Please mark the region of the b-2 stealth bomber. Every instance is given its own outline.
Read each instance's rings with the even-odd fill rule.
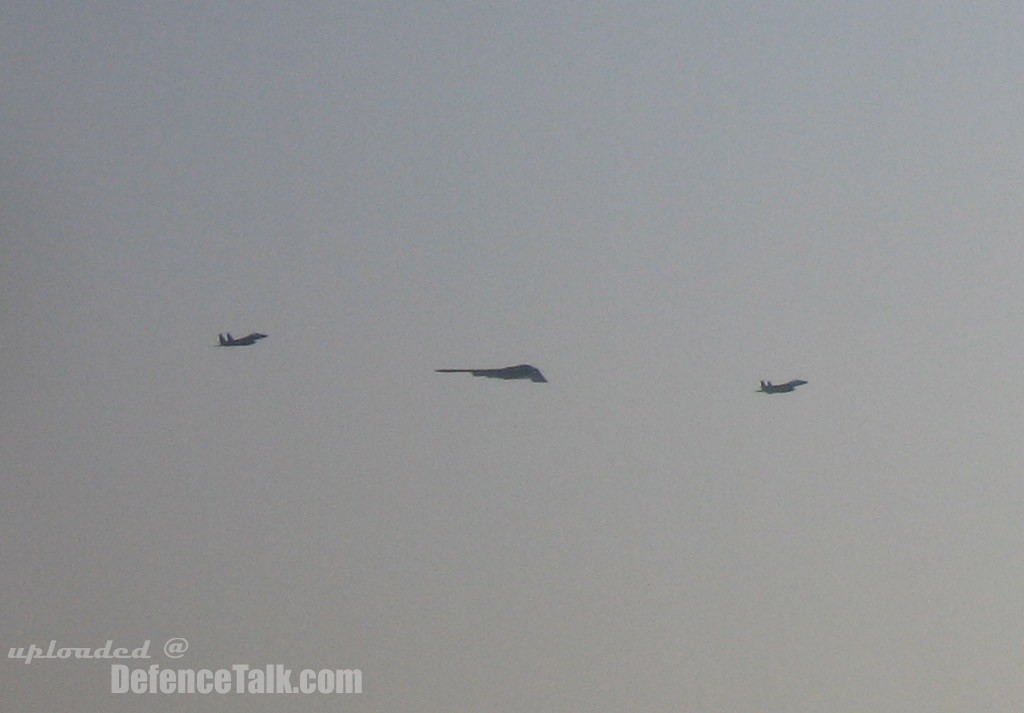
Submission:
[[[539,383],[547,383],[547,380],[536,367],[526,364],[494,369],[438,369],[434,371],[441,373],[469,373],[476,377],[498,378],[507,380],[514,379],[527,379]]]

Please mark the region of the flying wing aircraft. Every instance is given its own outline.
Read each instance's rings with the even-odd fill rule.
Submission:
[[[536,367],[526,364],[494,369],[437,369],[436,372],[445,373],[469,373],[474,376],[503,379],[527,379],[539,383],[547,383],[547,380]]]
[[[770,394],[792,392],[797,387],[808,383],[807,381],[796,379],[783,384],[774,385],[769,381],[761,380],[760,385],[761,387],[758,392]]]
[[[253,345],[260,339],[266,338],[268,335],[255,332],[243,337],[236,339],[229,333],[219,335],[219,344],[216,346],[228,347]]]

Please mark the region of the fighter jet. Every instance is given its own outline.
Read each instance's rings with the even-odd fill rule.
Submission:
[[[797,387],[808,383],[807,381],[796,379],[798,380],[792,380],[784,384],[774,385],[769,381],[762,380],[760,383],[761,388],[757,392],[771,394],[792,392]]]
[[[445,373],[469,373],[477,377],[483,377],[503,379],[527,379],[539,383],[547,383],[547,380],[536,367],[526,364],[518,365],[495,369],[437,369],[436,372]]]
[[[260,339],[266,338],[268,335],[255,332],[246,336],[235,339],[230,333],[224,334],[219,334],[219,342],[218,346],[224,347],[243,346],[253,345]]]

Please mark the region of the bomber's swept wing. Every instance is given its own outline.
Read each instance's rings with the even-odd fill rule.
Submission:
[[[771,394],[792,392],[797,387],[808,383],[808,381],[796,379],[783,384],[774,385],[769,381],[762,380],[760,384],[761,388],[757,392]]]
[[[436,372],[445,373],[469,373],[474,376],[503,379],[527,379],[539,383],[547,383],[547,379],[543,375],[536,367],[526,364],[521,364],[502,368],[490,369],[437,369]]]
[[[255,344],[260,339],[266,338],[269,335],[254,332],[246,336],[234,339],[230,333],[222,334],[219,335],[219,343],[217,346],[227,347],[238,346],[246,346]]]

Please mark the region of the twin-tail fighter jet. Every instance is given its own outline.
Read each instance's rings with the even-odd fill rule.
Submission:
[[[266,338],[268,335],[255,332],[246,336],[235,339],[230,333],[223,334],[219,334],[219,342],[218,346],[224,347],[243,346],[253,345],[260,339]]]
[[[476,377],[482,377],[504,379],[527,379],[539,383],[547,383],[547,380],[536,367],[526,364],[494,369],[438,369],[434,371],[441,373],[469,373]]]
[[[796,379],[783,384],[774,385],[769,381],[761,380],[760,385],[761,387],[758,392],[770,394],[781,393],[786,393],[794,391],[797,387],[808,383],[807,381]]]

